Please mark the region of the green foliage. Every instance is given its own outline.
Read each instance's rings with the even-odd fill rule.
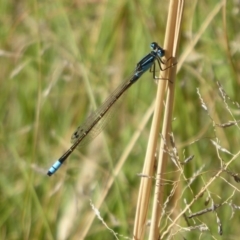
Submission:
[[[109,125],[100,136],[87,145],[82,146],[81,151],[75,151],[64,166],[51,178],[45,175],[51,165],[70,145],[69,140],[74,130],[96,106],[100,105],[112,90],[132,73],[137,62],[150,51],[149,46],[153,40],[163,45],[168,6],[166,1],[57,1],[10,1],[2,0],[0,4],[0,18],[1,22],[0,35],[0,90],[0,141],[1,163],[0,186],[0,239],[77,239],[115,239],[113,233],[96,217],[91,220],[95,215],[89,200],[99,209],[102,218],[109,228],[123,236],[131,238],[132,234],[140,179],[137,175],[142,169],[150,126],[150,121],[146,126],[128,156],[126,162],[117,177],[113,173],[121,155],[130,144],[131,139],[154,99],[156,87],[151,74],[146,73],[128,92],[109,121]],[[185,167],[185,176],[190,178],[203,167],[201,174],[190,189],[183,191],[182,200],[189,202],[220,166],[220,158],[217,154],[216,147],[210,140],[218,139],[220,145],[235,155],[239,150],[239,127],[221,128],[215,125],[238,119],[239,108],[231,102],[240,102],[239,87],[240,82],[239,67],[239,7],[237,1],[228,1],[224,8],[226,15],[226,28],[224,27],[223,8],[216,14],[185,61],[177,76],[173,130],[176,145],[181,160],[190,155],[195,154],[194,160]],[[183,55],[210,13],[220,1],[186,1],[181,40],[179,47],[179,57]],[[224,173],[208,190],[215,203],[223,203],[233,194],[231,201],[237,205],[239,201],[239,186],[228,173]],[[223,226],[223,239],[235,239],[239,234],[239,211],[231,218],[231,208],[226,204],[217,210]],[[216,219],[213,212],[199,217],[198,222],[205,222],[211,231],[204,234],[204,239],[218,238]],[[232,100],[223,101],[216,81],[219,81]],[[201,233],[197,231],[180,233],[188,239],[198,238]],[[198,211],[204,208],[204,197],[195,203],[193,211]],[[217,149],[222,159],[226,162],[233,157]],[[231,166],[233,172],[239,172],[239,165],[236,160]],[[208,110],[202,108],[197,87]],[[169,172],[175,170],[173,163],[169,161]],[[107,185],[112,177],[114,182],[108,190]],[[187,227],[186,222],[182,218],[181,225]],[[105,190],[107,196],[100,202]],[[187,180],[183,178],[183,186],[187,185]],[[174,180],[172,175],[168,173],[169,179]],[[172,209],[170,203],[167,210]]]

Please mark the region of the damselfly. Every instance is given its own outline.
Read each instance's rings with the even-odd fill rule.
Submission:
[[[71,137],[72,146],[51,166],[47,173],[48,176],[50,176],[56,172],[64,162],[80,143],[84,141],[88,135],[90,135],[95,129],[99,122],[103,120],[103,119],[114,104],[130,86],[138,80],[142,75],[144,73],[148,70],[152,71],[155,80],[155,62],[157,62],[161,70],[163,70],[160,64],[164,63],[161,58],[165,55],[165,51],[154,41],[150,46],[152,50],[151,52],[138,62],[136,67],[132,75],[123,83],[115,89],[115,90],[98,109],[89,116],[82,125],[78,127]]]

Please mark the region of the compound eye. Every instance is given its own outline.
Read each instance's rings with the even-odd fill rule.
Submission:
[[[150,46],[152,50],[156,50],[158,46],[159,45],[155,42],[152,42]]]
[[[159,48],[157,52],[157,54],[161,57],[163,57],[165,55],[165,51],[163,49]]]

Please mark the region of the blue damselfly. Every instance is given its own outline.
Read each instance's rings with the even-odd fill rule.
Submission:
[[[86,138],[89,135],[96,130],[96,127],[103,119],[114,104],[130,86],[138,80],[142,75],[144,73],[148,70],[153,71],[153,78],[156,79],[155,74],[155,62],[157,62],[161,70],[163,70],[160,64],[164,63],[161,58],[165,55],[165,51],[155,42],[150,44],[152,51],[141,60],[138,62],[136,67],[132,75],[123,83],[114,90],[114,91],[97,110],[90,115],[81,126],[79,126],[73,134],[71,138],[72,146],[52,165],[48,171],[47,175],[50,176],[56,172],[64,162],[80,143],[82,143]],[[97,131],[98,134],[101,131]]]

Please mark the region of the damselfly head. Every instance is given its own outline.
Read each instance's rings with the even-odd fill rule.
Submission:
[[[152,42],[150,46],[152,50],[156,53],[158,53],[156,54],[160,57],[163,57],[165,54],[164,48],[163,50],[156,42]]]

